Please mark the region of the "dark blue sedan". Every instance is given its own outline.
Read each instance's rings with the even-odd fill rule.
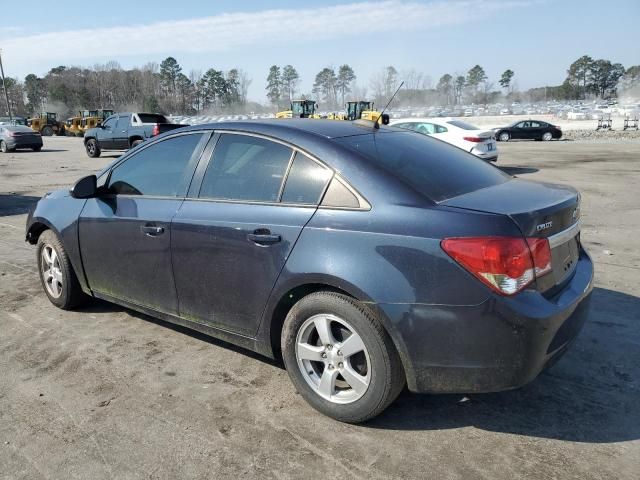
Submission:
[[[580,196],[573,188],[517,179],[457,148],[421,134],[367,123],[298,119],[204,125],[169,132],[132,149],[97,176],[83,177],[72,189],[45,194],[28,217],[26,239],[37,246],[37,262],[44,290],[53,304],[66,310],[93,296],[206,333],[274,358],[281,355],[295,387],[315,409],[344,422],[362,422],[382,412],[407,384],[412,392],[449,393],[490,392],[516,388],[530,381],[562,355],[585,322],[593,280],[593,265],[580,240]]]

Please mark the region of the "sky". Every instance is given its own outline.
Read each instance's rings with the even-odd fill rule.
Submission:
[[[253,79],[249,92],[249,99],[265,101],[265,80],[270,66],[292,64],[301,76],[300,92],[310,92],[316,72],[327,66],[337,68],[346,62],[354,69],[359,87],[368,88],[372,77],[387,65],[392,65],[401,73],[416,70],[431,78],[434,86],[443,73],[464,73],[479,63],[496,86],[501,73],[508,68],[515,71],[515,80],[520,89],[563,83],[570,62],[585,54],[621,63],[626,67],[640,64],[640,48],[636,42],[640,20],[640,0],[481,0],[292,1],[288,0],[255,1],[203,0],[114,0],[84,3],[81,8],[66,8],[71,3],[31,0],[20,2],[11,1],[0,23],[0,46],[6,76],[22,78],[31,72],[43,77],[51,67],[61,65],[90,66],[115,59],[124,69],[160,61],[169,56],[175,57],[187,75],[193,70],[241,68]]]

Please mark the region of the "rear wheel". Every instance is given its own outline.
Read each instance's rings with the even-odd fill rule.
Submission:
[[[510,134],[507,132],[503,132],[501,133],[500,133],[499,137],[498,137],[500,141],[506,142],[510,140]]]
[[[390,337],[376,318],[361,304],[348,296],[331,292],[317,292],[304,297],[291,309],[285,321],[281,339],[284,363],[294,386],[311,406],[326,415],[343,422],[356,423],[365,421],[378,415],[396,399],[405,384],[405,377],[400,358]]]
[[[42,146],[38,146],[36,147],[32,147],[32,150],[35,152],[40,152],[42,148]]]
[[[544,141],[548,141],[552,140],[553,136],[551,132],[545,132],[542,136],[542,140]]]
[[[53,131],[52,127],[48,126],[46,126],[42,128],[41,133],[42,136],[51,136],[53,135]]]
[[[85,146],[86,150],[88,156],[92,158],[96,158],[100,156],[101,152],[99,145],[95,139],[90,139],[86,142]]]
[[[39,237],[37,247],[37,259],[40,278],[45,292],[51,303],[62,309],[70,309],[80,304],[88,298],[82,291],[77,278],[62,243],[54,232],[46,229]]]
[[[143,143],[143,140],[139,139],[135,140],[131,143],[131,148],[135,148],[136,147],[142,143]]]

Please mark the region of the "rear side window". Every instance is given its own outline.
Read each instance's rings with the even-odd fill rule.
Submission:
[[[271,202],[278,202],[282,183],[292,155],[292,149],[278,143],[268,140],[251,136],[231,134],[222,134],[216,145],[212,159],[209,164],[203,180],[199,196],[203,198],[237,200]]]
[[[204,134],[198,133],[173,137],[154,144],[136,153],[114,168],[109,179],[109,188],[111,192],[116,194],[162,196],[176,197],[186,195],[190,170],[190,160],[194,157],[198,144]]]
[[[428,136],[401,132],[385,133],[387,132],[339,138],[335,140],[367,158],[372,164],[381,168],[418,192],[437,202],[507,181],[510,177],[498,169],[462,150]]]
[[[466,122],[458,120],[452,120],[447,122],[448,123],[459,128],[467,130],[480,130],[475,126]]]
[[[285,203],[312,204],[317,204],[324,190],[327,183],[332,175],[332,171],[303,154],[298,152],[295,157],[287,178],[281,201]]]
[[[158,114],[154,114],[138,113],[137,115],[141,122],[144,123],[169,123],[166,118],[162,115]]]

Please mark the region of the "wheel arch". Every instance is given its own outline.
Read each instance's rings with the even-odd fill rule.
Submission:
[[[300,281],[296,284],[289,284],[278,289],[278,293],[273,293],[264,314],[259,335],[264,341],[266,349],[263,353],[273,358],[281,358],[281,334],[285,318],[293,306],[303,297],[316,292],[325,291],[343,294],[358,301],[368,308],[371,314],[379,320],[385,331],[389,336],[401,359],[407,380],[409,372],[414,372],[409,362],[404,343],[396,332],[383,310],[365,293],[354,285],[334,277],[323,275],[321,276],[313,276]]]
[[[134,142],[138,140],[143,141],[144,141],[144,138],[142,136],[138,135],[134,135],[129,138],[129,146],[131,147],[133,143]]]

